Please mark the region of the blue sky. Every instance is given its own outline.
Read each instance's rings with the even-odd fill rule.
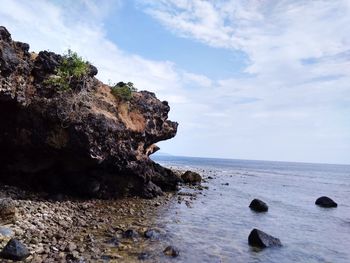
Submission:
[[[350,27],[350,0],[323,1],[293,0],[272,1],[244,0],[137,0],[23,1],[1,0],[0,23],[10,30],[14,39],[30,43],[32,51],[48,49],[61,53],[70,48],[76,51],[99,68],[98,78],[106,82],[133,81],[137,88],[154,91],[160,99],[169,101],[171,108],[170,118],[181,123],[176,138],[159,144],[163,151],[175,155],[271,160],[333,163],[350,163]]]

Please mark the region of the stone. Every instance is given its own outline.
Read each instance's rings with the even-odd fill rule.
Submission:
[[[163,252],[166,256],[175,257],[179,256],[179,249],[173,246],[169,246],[165,248]]]
[[[181,175],[181,179],[186,183],[193,184],[197,184],[201,182],[202,180],[201,176],[198,173],[190,171],[186,171],[185,173]]]
[[[11,239],[6,245],[3,249],[0,254],[0,258],[1,257],[5,259],[8,259],[16,261],[20,261],[23,260],[29,256],[29,252],[25,245],[24,245],[19,241],[15,239]]]
[[[119,246],[119,241],[117,237],[113,237],[105,241],[105,243],[111,245],[115,246]]]
[[[280,240],[262,231],[257,229],[253,229],[250,234],[248,238],[248,241],[249,245],[260,248],[273,247],[277,247],[282,246],[282,244]]]
[[[10,198],[4,198],[0,199],[0,221],[3,225],[4,224],[14,223],[16,218],[16,209],[15,202]]]
[[[250,208],[256,212],[267,212],[268,210],[268,205],[266,203],[259,199],[256,199],[252,200],[249,206]]]
[[[10,228],[2,226],[0,226],[0,237],[3,237],[12,238],[15,234]]]
[[[153,229],[149,229],[144,232],[144,237],[148,239],[155,240],[159,239],[160,235],[160,234],[157,230]]]
[[[77,247],[75,243],[73,242],[69,242],[69,243],[66,248],[67,253],[68,252],[72,252],[77,249]]]
[[[126,238],[134,238],[138,237],[138,233],[134,230],[133,229],[129,229],[127,230],[123,233],[123,237]]]
[[[138,260],[146,260],[150,259],[151,255],[150,254],[146,252],[143,252],[138,255]]]
[[[326,196],[321,196],[323,197],[319,197],[315,202],[316,205],[326,208],[330,208],[337,207],[337,203],[335,202],[330,198]]]

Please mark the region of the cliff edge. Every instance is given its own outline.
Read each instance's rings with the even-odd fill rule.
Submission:
[[[162,194],[162,191],[174,190],[179,180],[171,170],[164,168],[152,161],[149,157],[157,148],[154,143],[172,138],[176,135],[178,123],[168,120],[169,105],[166,101],[160,102],[153,93],[145,91],[132,92],[130,99],[126,101],[111,93],[111,87],[96,79],[97,70],[92,64],[87,64],[88,70],[77,78],[69,78],[69,87],[64,89],[50,81],[64,61],[63,57],[52,52],[42,51],[37,54],[29,52],[29,44],[13,41],[10,34],[5,27],[0,27],[0,180],[4,183],[52,193],[68,193],[73,195],[106,198],[124,195],[138,195],[149,198]]]

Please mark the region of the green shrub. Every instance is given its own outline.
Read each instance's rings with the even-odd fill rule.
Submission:
[[[89,68],[88,63],[81,58],[77,53],[72,51],[69,49],[67,53],[62,56],[62,60],[60,65],[56,70],[56,74],[51,77],[45,82],[52,85],[59,86],[63,90],[70,90],[70,85],[72,80],[78,80],[88,73]]]
[[[120,82],[115,85],[111,87],[111,92],[115,97],[125,101],[130,101],[132,98],[132,92],[136,92],[137,90],[131,82],[126,83],[122,82]]]

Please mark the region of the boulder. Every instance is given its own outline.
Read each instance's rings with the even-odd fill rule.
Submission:
[[[25,245],[24,245],[19,241],[15,239],[11,239],[6,245],[3,249],[0,254],[0,258],[1,257],[5,259],[8,259],[16,261],[20,261],[23,260],[29,256],[29,252]]]
[[[253,229],[249,235],[248,240],[249,245],[256,247],[261,248],[271,247],[282,246],[281,242],[279,239],[272,236],[262,231],[257,229]]]
[[[126,230],[123,234],[123,237],[126,238],[134,238],[138,237],[138,232],[136,232],[136,231],[132,229],[130,229]]]
[[[3,224],[7,224],[14,223],[16,219],[16,209],[15,202],[10,198],[4,198],[0,199],[0,223]]]
[[[173,246],[169,246],[165,248],[163,252],[166,256],[173,257],[175,257],[179,256],[179,249]]]
[[[181,175],[181,180],[182,178],[183,182],[191,184],[197,184],[201,182],[202,181],[202,177],[198,173],[191,171],[186,171],[185,173]]]
[[[61,84],[54,84],[55,74],[64,61],[61,55],[46,51],[42,51],[37,54],[29,52],[29,44],[13,41],[10,34],[5,27],[0,27],[0,161],[0,182],[7,184],[52,194],[58,193],[95,198],[111,198],[122,196],[138,195],[149,198],[160,195],[165,191],[176,190],[180,179],[170,170],[161,166],[150,159],[149,155],[156,151],[156,142],[173,138],[177,132],[178,123],[168,120],[169,104],[158,99],[154,93],[146,91],[132,91],[130,100],[126,101],[111,93],[111,88],[94,77],[98,72],[97,68],[87,62],[88,69],[86,73],[78,77],[70,78],[68,88]]]
[[[250,204],[249,207],[253,210],[257,212],[264,212],[268,211],[268,205],[266,203],[259,199],[253,199]]]
[[[158,231],[154,229],[148,229],[148,230],[144,232],[144,237],[148,239],[155,240],[159,239],[160,234],[159,231]]]
[[[337,207],[337,203],[335,202],[330,198],[326,196],[321,196],[323,197],[319,197],[315,202],[315,204],[322,207],[327,208]]]

